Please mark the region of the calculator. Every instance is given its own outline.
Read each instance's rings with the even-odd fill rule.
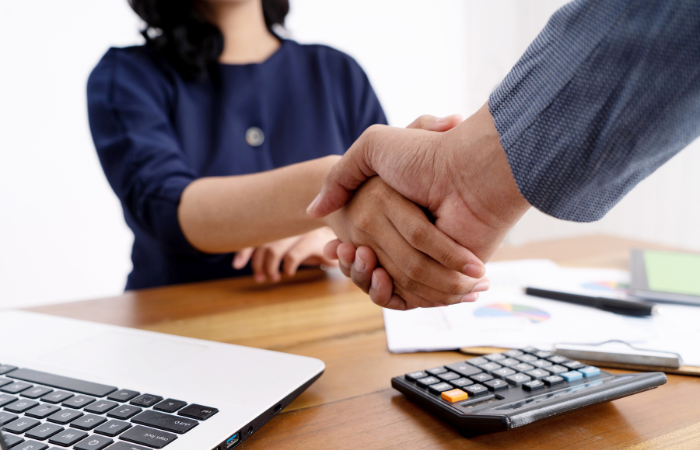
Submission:
[[[392,379],[392,386],[413,401],[454,426],[465,436],[508,430],[589,406],[613,400],[655,388],[666,383],[666,374],[659,372],[614,375],[592,366],[532,347],[470,358],[464,361],[409,373]]]

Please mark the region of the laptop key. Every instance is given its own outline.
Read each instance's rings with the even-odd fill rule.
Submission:
[[[140,395],[140,393],[136,391],[125,389],[121,389],[111,394],[107,398],[108,400],[112,400],[120,402],[126,402]]]
[[[108,417],[125,420],[129,419],[142,411],[142,408],[127,405],[123,405],[111,411],[107,414]]]
[[[5,378],[0,378],[0,387],[8,384],[13,383],[13,380],[12,380]]]
[[[35,441],[27,441],[25,442],[12,448],[12,450],[45,450],[49,447],[48,446],[47,444]]]
[[[201,405],[195,404],[191,404],[178,412],[178,416],[179,415],[192,418],[199,420],[206,420],[217,413],[218,413],[218,409]]]
[[[130,423],[115,420],[111,420],[101,425],[93,431],[97,433],[107,436],[112,437],[116,436],[126,430],[132,426]]]
[[[0,426],[3,426],[17,419],[18,417],[17,415],[2,411],[0,411]]]
[[[22,434],[40,424],[40,421],[30,418],[22,417],[6,425],[1,429],[4,431],[8,431],[12,433],[18,434]]]
[[[144,394],[132,400],[129,404],[133,405],[146,407],[150,407],[158,403],[163,400],[163,397],[150,394]]]
[[[0,407],[1,407],[8,404],[18,400],[18,398],[16,397],[5,394],[0,394]]]
[[[0,364],[0,374],[5,374],[12,371],[17,369],[17,367],[15,366],[10,365]]]
[[[11,378],[17,379],[75,392],[96,397],[102,397],[117,390],[116,387],[101,384],[48,373],[29,369],[19,369],[6,375]]]
[[[63,402],[61,406],[79,409],[92,403],[96,400],[94,397],[92,397],[81,395],[77,395]]]
[[[134,417],[131,421],[138,424],[150,426],[156,428],[181,434],[188,432],[191,429],[198,425],[199,422],[195,420],[171,415],[155,411],[147,410]],[[431,391],[442,384],[446,385],[446,391],[454,388],[445,382],[428,387]],[[443,391],[441,389],[438,393]]]
[[[6,406],[5,405],[5,409],[11,412],[18,413],[22,413],[38,405],[39,403],[35,401],[31,400],[26,400],[22,399],[17,401]]]
[[[62,432],[58,433],[49,439],[49,443],[59,445],[66,447],[71,446],[84,439],[88,435],[86,432],[70,428]]]
[[[34,428],[26,433],[26,436],[30,438],[40,440],[44,440],[64,430],[64,428],[60,426],[54,424],[48,423],[44,423]]]
[[[174,434],[158,430],[151,428],[147,428],[139,425],[128,430],[120,436],[120,439],[130,442],[147,445],[148,446],[159,449],[164,447],[173,441],[178,437]]]
[[[21,396],[33,399],[36,399],[44,395],[53,391],[53,389],[41,386],[36,386],[36,387],[26,390],[21,393]]]
[[[95,415],[89,414],[77,419],[71,422],[69,426],[83,430],[90,430],[98,426],[107,421],[107,419],[103,417]]]
[[[123,442],[118,442],[113,445],[107,450],[152,450],[150,449],[139,445]]]
[[[87,437],[75,446],[74,447],[75,450],[101,450],[112,444],[114,442],[112,439],[102,436],[92,435]]]
[[[9,448],[11,448],[25,441],[24,440],[24,439],[18,436],[12,435],[5,433],[3,433],[3,435],[5,442]]]
[[[84,408],[85,411],[97,414],[103,414],[113,409],[119,405],[115,402],[103,400],[99,400],[89,405]]]
[[[3,386],[0,390],[1,391],[12,394],[16,394],[30,388],[34,386],[30,383],[22,382],[16,382],[16,381],[8,385]]]
[[[153,409],[166,412],[173,413],[187,405],[187,403],[183,401],[171,399],[167,399],[153,406]],[[444,379],[443,376],[439,378]]]
[[[56,391],[45,395],[41,397],[41,400],[45,402],[50,403],[56,404],[64,401],[74,396],[74,394],[68,392],[62,391]]]
[[[83,414],[82,412],[74,410],[70,410],[66,409],[67,410],[61,410],[51,415],[47,419],[48,421],[64,425],[82,416]]]

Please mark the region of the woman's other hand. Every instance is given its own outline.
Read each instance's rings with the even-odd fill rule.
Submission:
[[[279,282],[282,278],[282,274],[289,277],[293,276],[301,265],[309,266],[322,265],[334,266],[338,265],[337,261],[328,259],[323,256],[323,249],[326,243],[337,238],[331,229],[324,227],[305,234],[275,241],[258,247],[248,247],[236,253],[232,264],[235,269],[242,269],[250,260],[255,281],[261,283],[266,281]]]

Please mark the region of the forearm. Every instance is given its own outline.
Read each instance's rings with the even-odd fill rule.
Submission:
[[[240,176],[202,178],[191,183],[183,192],[178,210],[178,218],[185,237],[198,250],[208,253],[225,253],[287,237],[304,233],[327,224],[327,219],[315,219],[306,214],[306,208],[318,193],[327,172],[340,157],[330,156],[266,172]]]

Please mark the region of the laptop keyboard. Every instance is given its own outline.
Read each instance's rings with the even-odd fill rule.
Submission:
[[[186,433],[218,412],[215,408],[140,392],[23,368],[0,364],[0,424],[6,442],[12,450],[55,450],[69,448],[77,450],[143,450],[164,448],[182,434]]]

